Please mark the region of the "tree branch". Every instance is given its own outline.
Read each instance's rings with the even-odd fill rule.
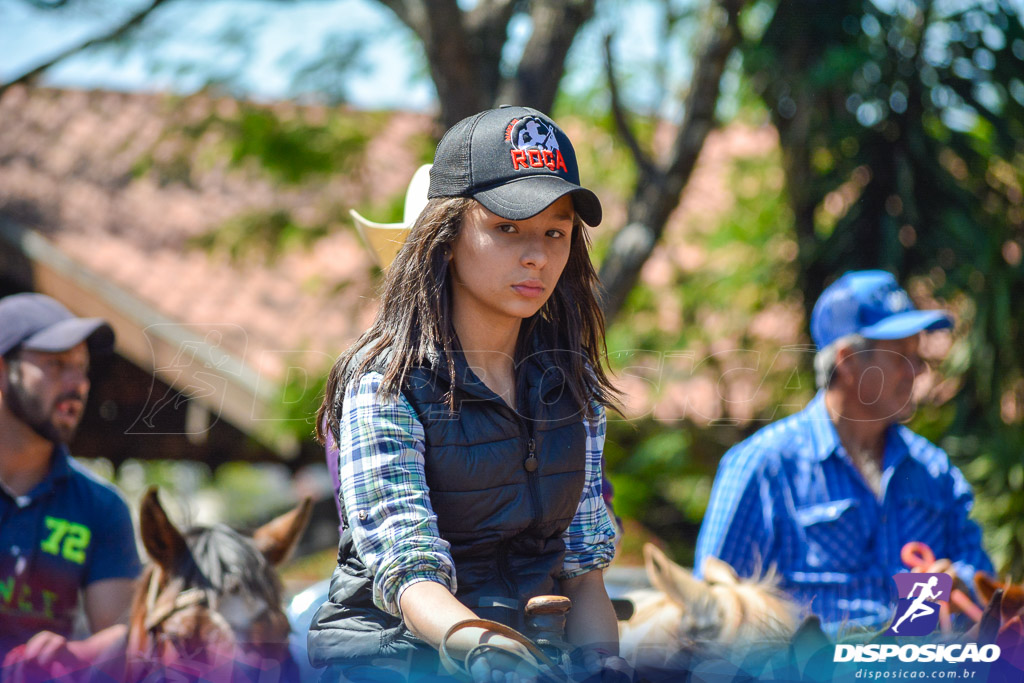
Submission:
[[[673,155],[666,172],[670,184],[678,184],[680,191],[687,181],[708,134],[714,126],[714,112],[719,96],[721,79],[729,56],[740,41],[741,36],[738,25],[738,13],[746,0],[724,0],[719,3],[724,13],[716,17],[716,23],[720,23],[718,30],[706,46],[698,63],[685,104],[684,118],[673,147]]]
[[[611,49],[612,35],[607,34],[604,41],[605,69],[608,83],[611,109],[618,134],[626,145],[639,169],[642,177],[647,178],[652,178],[658,173],[652,160],[644,151],[640,145],[631,128],[625,111],[622,106],[614,70],[613,57]]]
[[[639,178],[627,210],[627,225],[614,236],[599,273],[602,289],[602,305],[607,321],[613,320],[624,304],[627,296],[638,280],[640,270],[662,235],[669,217],[678,203],[708,134],[714,126],[714,110],[719,95],[721,79],[728,57],[741,39],[737,16],[747,0],[717,0],[713,32],[697,60],[690,90],[685,102],[685,116],[674,142],[671,156],[664,168],[649,179]]]
[[[421,3],[416,0],[411,0],[407,2],[404,0],[378,0],[378,2],[392,11],[398,18],[403,23],[419,35],[423,27],[422,20],[424,13]],[[415,8],[411,7],[413,4]]]
[[[29,4],[42,9],[48,10],[61,8],[67,4],[67,0],[24,0]]]
[[[51,57],[29,72],[19,76],[12,81],[0,85],[0,96],[10,87],[19,83],[30,83],[38,78],[44,72],[69,57],[101,44],[113,42],[139,26],[158,7],[169,0],[153,0],[149,5],[133,14],[122,24],[101,35],[69,48]]]
[[[521,57],[514,77],[505,82],[498,95],[498,103],[507,103],[531,106],[547,113],[551,112],[565,69],[566,56],[581,26],[593,16],[595,0],[535,0],[529,4],[532,32]]]
[[[150,5],[132,15],[124,22],[105,33],[65,50],[8,83],[0,85],[0,96],[10,87],[20,83],[30,83],[47,70],[66,59],[74,55],[96,46],[117,40],[139,26],[151,13],[168,0],[152,0]]]

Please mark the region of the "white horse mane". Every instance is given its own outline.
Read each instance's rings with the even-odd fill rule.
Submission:
[[[788,639],[798,626],[800,607],[779,589],[777,576],[771,570],[759,579],[740,579],[732,567],[717,558],[709,557],[704,566],[704,580],[698,579],[689,571],[673,562],[660,550],[647,543],[644,548],[646,570],[653,588],[630,592],[625,597],[633,602],[635,609],[632,618],[620,624],[620,646],[624,657],[632,663],[660,665],[675,653],[705,651]]]

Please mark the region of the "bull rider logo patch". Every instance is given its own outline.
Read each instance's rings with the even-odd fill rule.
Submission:
[[[514,170],[524,170],[545,168],[550,171],[568,172],[566,164],[560,150],[554,127],[551,123],[534,116],[528,116],[512,121],[506,129],[505,135],[506,141],[512,143],[511,158]]]

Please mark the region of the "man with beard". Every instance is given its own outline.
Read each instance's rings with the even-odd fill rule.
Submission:
[[[114,488],[72,460],[67,447],[82,417],[90,386],[88,374],[91,355],[111,352],[115,333],[104,320],[76,318],[62,305],[46,295],[27,293],[0,298],[0,658],[15,646],[28,642],[27,656],[52,656],[64,650],[65,639],[70,636],[81,592],[85,616],[93,633],[106,629],[114,637],[118,629],[107,629],[127,617],[134,579],[141,570],[129,509]]]
[[[925,542],[939,559],[924,572],[948,572],[972,586],[975,571],[992,571],[977,525],[968,518],[974,498],[969,485],[944,451],[903,425],[917,411],[913,391],[916,378],[927,368],[919,355],[920,334],[952,327],[952,317],[943,310],[917,310],[889,272],[856,270],[841,277],[824,291],[811,312],[810,331],[818,350],[814,363],[820,392],[803,411],[764,428],[731,449],[722,459],[698,540],[696,558],[698,570],[707,556],[715,556],[733,565],[742,576],[753,576],[774,568],[786,590],[821,617],[824,626],[833,633],[842,628],[879,628],[890,618],[895,597],[890,576],[907,569],[900,556],[904,544],[913,541]]]

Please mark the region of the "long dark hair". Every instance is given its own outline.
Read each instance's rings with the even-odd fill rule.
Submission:
[[[388,350],[379,392],[382,397],[397,397],[410,370],[439,354],[452,387],[456,373],[453,355],[458,339],[452,322],[449,257],[467,210],[476,204],[474,199],[457,197],[430,199],[412,228],[409,236],[386,273],[380,306],[373,324],[334,364],[327,380],[324,398],[317,415],[316,434],[321,443],[325,442],[328,428],[336,432],[345,385],[381,362],[380,354]],[[603,369],[605,320],[596,297],[597,275],[589,256],[590,239],[579,216],[574,217],[568,261],[551,296],[539,312],[523,322],[516,351],[518,361],[533,335],[543,340],[564,372],[573,397],[590,415],[590,398],[611,406],[617,393]],[[449,405],[454,409],[454,397],[448,393]]]

